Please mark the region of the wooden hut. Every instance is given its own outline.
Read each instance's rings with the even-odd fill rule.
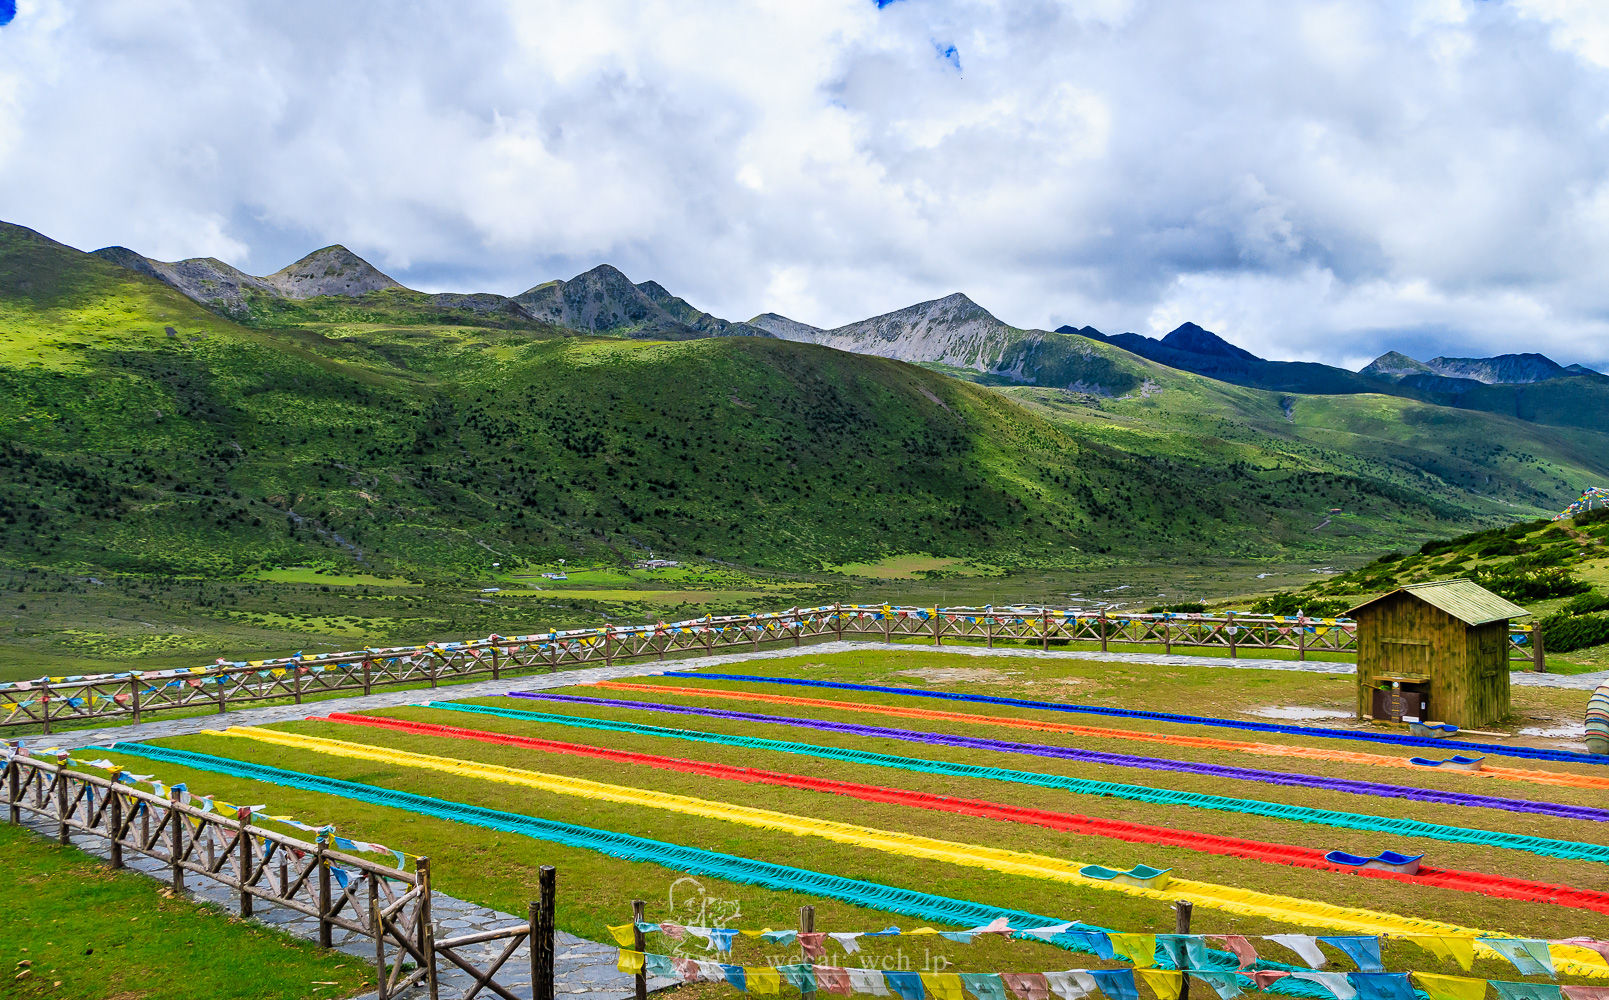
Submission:
[[[1529,612],[1470,581],[1461,579],[1408,585],[1369,601],[1348,612],[1357,622],[1359,718],[1412,718],[1449,723],[1465,728],[1485,726],[1502,720],[1509,712],[1508,622]]]

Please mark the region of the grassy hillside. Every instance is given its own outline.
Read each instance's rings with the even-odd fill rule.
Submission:
[[[1609,510],[1597,509],[1569,519],[1525,521],[1450,538],[1428,541],[1411,553],[1392,551],[1349,573],[1337,575],[1307,588],[1306,596],[1322,595],[1346,598],[1349,604],[1409,583],[1467,577],[1529,609],[1542,624],[1547,651],[1596,670],[1609,666]]]
[[[1423,539],[1423,522],[1379,516],[1378,498],[1411,498],[1449,521],[1510,523],[1518,516],[1534,516],[1562,509],[1585,486],[1609,479],[1609,433],[1578,428],[1542,426],[1512,418],[1379,395],[1300,396],[1234,386],[1150,362],[1109,345],[1093,344],[1107,363],[1123,367],[1138,388],[1114,398],[1027,386],[1002,387],[999,391],[1024,402],[1081,436],[1133,454],[1224,469],[1227,489],[1249,498],[1274,518],[1302,527],[1313,547],[1350,544],[1376,550]]]
[[[1271,510],[1254,483],[1211,455],[1145,456],[1062,425],[997,393],[908,365],[800,344],[744,338],[667,343],[577,338],[537,324],[447,325],[407,292],[295,304],[246,328],[217,317],[157,282],[13,227],[0,245],[0,557],[7,565],[81,572],[233,577],[276,566],[347,562],[355,572],[440,579],[489,574],[493,563],[634,559],[648,550],[802,571],[911,551],[1012,565],[1061,564],[1095,557],[1142,559],[1190,553],[1228,556],[1333,548],[1332,539],[1308,533],[1302,506]],[[1324,503],[1348,494],[1360,516],[1423,531],[1472,514],[1356,481],[1320,488]]]

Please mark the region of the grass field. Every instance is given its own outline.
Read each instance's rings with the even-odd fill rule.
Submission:
[[[368,979],[360,962],[211,908],[175,898],[158,883],[134,872],[114,872],[98,859],[72,847],[62,847],[24,830],[0,825],[0,936],[6,964],[0,971],[0,995],[19,998],[72,998],[76,1000],[200,1000],[243,995],[242,985],[249,983],[250,996],[280,1000],[344,997],[357,993]]]
[[[396,750],[463,764],[489,765],[883,830],[1126,869],[1139,862],[1172,869],[1179,878],[1537,938],[1609,937],[1609,915],[1591,910],[1277,864],[1163,844],[1141,844],[913,805],[688,773],[653,765],[315,719],[269,727],[271,731],[352,742],[364,759],[219,733],[159,740],[167,746],[594,828],[1125,931],[1153,933],[1171,929],[1172,915],[1164,902],[1103,890],[1087,882],[1050,880],[740,822],[446,772],[385,757]],[[648,919],[693,922],[686,907],[696,904],[738,927],[791,927],[802,903],[816,905],[818,928],[832,931],[920,925],[908,915],[702,876],[689,883],[684,871],[354,800],[128,756],[127,765],[236,801],[247,800],[431,857],[441,890],[512,912],[522,912],[541,863],[559,866],[559,926],[595,940],[609,940],[604,926],[625,922],[631,898],[649,900]],[[1385,848],[1427,855],[1427,864],[1592,889],[1605,886],[1603,863],[1543,856],[1509,848],[1373,833],[1311,822],[1083,794],[977,776],[936,775],[766,748],[725,746],[664,735],[608,731],[429,707],[407,707],[373,715],[520,737],[914,791],[1285,844],[1371,855]],[[1604,792],[1323,760],[1016,728],[987,720],[1035,719],[1146,734],[1206,735],[1300,748],[1335,748],[1338,741],[1294,734],[1257,733],[854,691],[805,690],[723,680],[644,678],[649,690],[569,689],[590,697],[694,706],[1111,752],[1564,804],[1602,806]],[[1243,718],[1265,708],[1348,709],[1353,697],[1350,676],[966,657],[914,649],[751,663],[743,673],[852,681]],[[1592,844],[1603,843],[1602,824],[1589,820],[909,741],[737,719],[679,715],[604,705],[490,697],[473,704],[580,719],[617,720],[734,737],[750,737],[1359,813]],[[900,950],[918,965],[942,950],[951,971],[1034,971],[1072,967],[1118,967],[1041,943],[982,939],[964,946],[938,939],[892,938],[852,959],[880,961]],[[1197,905],[1196,933],[1324,933],[1323,928]],[[1515,726],[1578,718],[1585,693],[1517,687]],[[669,685],[766,694],[801,694],[849,703],[841,708],[785,706],[666,691]],[[852,710],[853,704],[934,707],[985,717],[965,725],[949,719],[887,719]],[[1464,974],[1403,940],[1384,946],[1388,969]],[[1590,764],[1503,760],[1506,764],[1564,774],[1603,775]],[[737,961],[757,965],[781,957],[758,941],[740,939]],[[1481,959],[1471,974],[1516,981],[1515,969],[1495,959]],[[1403,747],[1348,743],[1345,748],[1406,757]],[[1258,943],[1264,958],[1291,961],[1277,946]]]

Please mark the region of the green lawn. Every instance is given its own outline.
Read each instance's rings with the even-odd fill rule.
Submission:
[[[26,830],[4,824],[0,829],[0,943],[7,964],[0,972],[0,996],[23,998],[79,998],[83,1000],[216,1000],[220,998],[326,998],[351,996],[372,985],[372,970],[350,956],[326,951],[255,923],[244,922],[217,909],[174,898],[160,883],[138,873],[113,871],[98,859],[72,847],[64,847]]]

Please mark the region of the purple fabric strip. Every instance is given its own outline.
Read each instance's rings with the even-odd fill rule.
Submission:
[[[1609,809],[1436,790],[1289,772],[1272,771],[1019,742],[984,739],[947,734],[669,704],[531,692],[509,691],[511,697],[786,725],[875,738],[891,739],[953,747],[1015,753],[1127,767],[1187,773],[1446,804],[1542,814],[1562,818],[1609,822]]]

